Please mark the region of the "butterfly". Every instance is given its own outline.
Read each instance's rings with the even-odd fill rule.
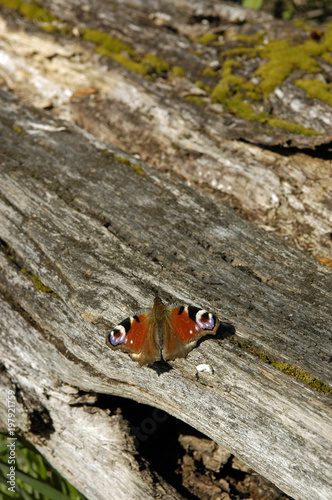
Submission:
[[[200,338],[208,334],[216,334],[220,323],[217,317],[213,314],[194,306],[172,305],[168,306],[163,304],[160,298],[156,295],[152,309],[147,311],[143,311],[125,319],[107,335],[106,344],[114,350],[119,349],[130,354],[140,365],[151,364],[162,359],[167,360],[184,357],[193,349]]]

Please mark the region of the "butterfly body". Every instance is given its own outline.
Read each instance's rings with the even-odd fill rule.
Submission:
[[[110,332],[107,337],[107,345],[114,350],[119,349],[130,354],[133,359],[138,361],[140,365],[149,364],[162,359],[167,360],[186,356],[191,349],[195,346],[199,338],[208,334],[215,334],[220,323],[216,316],[194,306],[169,305],[165,306],[157,295],[151,310],[141,312],[127,318]]]

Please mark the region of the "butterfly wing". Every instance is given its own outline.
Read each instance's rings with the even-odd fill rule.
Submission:
[[[150,312],[143,312],[127,318],[117,326],[108,335],[106,341],[107,345],[114,350],[119,349],[130,354],[133,359],[139,362],[140,365],[149,364],[161,359],[161,353],[157,337],[154,332],[155,328],[151,316]]]
[[[217,317],[211,313],[193,306],[170,306],[166,308],[166,319],[164,328],[162,352],[163,359],[173,359],[186,356],[190,350],[194,347],[199,339],[205,335],[210,334],[215,334],[219,325],[219,321]]]

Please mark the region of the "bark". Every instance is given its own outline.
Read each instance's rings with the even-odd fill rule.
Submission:
[[[163,172],[157,171],[124,152],[53,116],[24,105],[2,90],[0,106],[1,140],[0,218],[1,258],[1,328],[2,386],[16,389],[19,430],[89,498],[180,498],[176,492],[139,462],[129,430],[121,417],[81,400],[78,392],[114,394],[158,407],[194,427],[226,448],[296,499],[326,499],[331,489],[331,424],[330,395],[322,392],[331,381],[330,359],[331,345],[331,281],[328,268],[278,238],[244,220],[231,209]],[[108,349],[104,343],[108,330],[129,314],[152,305],[154,287],[158,285],[162,299],[175,303],[192,303],[217,313],[220,319],[234,325],[239,345],[227,337],[227,331],[218,339],[206,339],[185,358],[176,360],[167,367],[140,367],[128,355]],[[305,382],[282,372],[266,360],[286,363],[300,370]],[[198,364],[210,365],[210,372],[199,372]],[[314,390],[308,383],[315,383],[320,390]]]
[[[327,47],[331,28],[323,25],[316,31],[314,25],[275,20],[269,15],[218,2],[124,2],[80,2],[57,0],[41,2],[42,8],[55,19],[47,22],[25,16],[12,9],[2,9],[0,75],[2,82],[26,101],[76,123],[99,138],[130,152],[149,164],[174,173],[211,191],[257,224],[287,239],[316,257],[331,259],[331,170],[330,149],[332,124],[330,94],[331,56]],[[110,35],[129,46],[118,53],[99,37]],[[221,83],[224,100],[211,91]],[[150,53],[160,58],[159,65],[146,59]],[[201,35],[217,36],[209,42],[201,39]],[[93,31],[97,41],[92,41],[87,28]],[[113,59],[121,56],[123,65]],[[181,67],[183,74],[173,69]]]

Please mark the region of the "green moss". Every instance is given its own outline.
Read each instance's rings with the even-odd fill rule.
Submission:
[[[20,2],[19,13],[25,17],[44,23],[51,23],[57,19],[45,9],[41,7],[41,6],[34,2],[30,2],[28,3],[24,2]]]
[[[41,27],[43,31],[47,32],[48,33],[54,33],[58,32],[58,31],[57,27],[53,24],[43,24]]]
[[[272,361],[271,364],[276,368],[286,374],[296,378],[302,381],[306,384],[322,392],[328,393],[332,393],[332,389],[327,385],[321,381],[304,371],[289,364],[275,361]]]
[[[236,40],[249,43],[254,41],[258,44],[254,47],[239,47],[226,51],[221,54],[223,58],[236,56],[257,57],[267,60],[256,71],[254,75],[261,78],[261,82],[257,88],[266,98],[278,86],[282,85],[283,82],[294,70],[299,69],[309,74],[313,74],[321,71],[321,68],[316,58],[320,57],[332,63],[331,51],[332,41],[332,24],[328,24],[326,28],[325,34],[320,41],[308,40],[300,44],[293,44],[288,40],[278,40],[270,39],[266,45],[261,44],[263,34],[259,33],[253,37],[236,36]]]
[[[309,41],[301,46],[297,45],[293,46],[286,40],[270,40],[266,47],[260,50],[260,56],[270,60],[262,65],[256,71],[254,75],[263,78],[259,86],[266,97],[289,76],[296,67],[310,73],[320,72],[321,68],[312,55],[318,55],[317,47],[320,47],[315,42]]]
[[[332,393],[332,388],[327,385],[323,382],[307,373],[306,371],[298,368],[290,364],[269,359],[269,358],[266,354],[262,352],[257,354],[251,346],[245,345],[241,345],[240,346],[238,342],[239,347],[243,347],[260,358],[266,363],[272,365],[273,367],[286,374],[296,378],[302,381],[309,386],[321,392],[328,393]]]
[[[141,61],[142,63],[146,65],[148,69],[152,70],[153,72],[158,73],[167,72],[169,69],[169,65],[167,62],[160,58],[152,54],[148,54],[150,53],[144,55]]]
[[[32,275],[32,278],[37,289],[37,290],[41,291],[45,293],[50,293],[55,297],[61,300],[62,300],[60,296],[54,292],[51,288],[47,287],[34,275]],[[24,268],[21,268],[21,272],[24,274],[29,275],[31,274]]]
[[[21,0],[0,0],[0,5],[4,6],[2,7],[10,8],[15,10],[19,10],[20,4],[22,3]]]
[[[146,176],[145,172],[142,169],[140,165],[131,163],[127,158],[118,156],[115,156],[115,158],[118,162],[123,164],[132,169],[141,176],[144,177]]]
[[[262,94],[257,86],[252,83],[253,82],[247,81],[242,85],[242,89],[246,90],[245,91],[245,95],[247,99],[252,100],[262,101]]]
[[[267,122],[271,127],[284,129],[294,133],[296,133],[310,136],[315,135],[321,135],[321,132],[319,132],[315,130],[304,127],[295,123],[291,122],[281,119],[275,118],[271,116],[268,116],[267,121]]]
[[[213,102],[219,102],[225,105],[226,101],[246,82],[243,78],[233,74],[232,71],[233,67],[238,67],[242,65],[236,60],[228,60],[223,64],[222,71],[222,79],[218,83],[213,89],[211,93],[211,98]]]
[[[228,57],[238,56],[241,55],[245,55],[249,57],[255,57],[258,55],[259,49],[255,48],[245,47],[236,47],[238,48],[230,49],[225,51],[221,54],[223,58]]]
[[[57,294],[50,288],[45,286],[34,274],[32,277],[32,278],[34,282],[37,289],[37,290],[41,291],[45,293],[50,293],[55,297],[61,300],[61,297]]]
[[[247,45],[252,44],[254,45],[262,43],[263,39],[266,34],[265,32],[257,32],[257,33],[253,35],[249,35],[239,34],[234,37],[236,41],[245,43]]]
[[[322,54],[322,58],[332,66],[332,55],[326,52],[327,53]]]
[[[177,77],[184,77],[186,74],[185,70],[181,67],[179,66],[174,65],[176,66],[172,66],[171,71],[172,75],[173,75]]]
[[[207,92],[207,93],[211,93],[212,90],[210,86],[201,81],[196,81],[195,83],[197,87]]]
[[[193,103],[198,106],[202,106],[206,104],[205,100],[202,97],[194,95],[187,95],[185,98],[185,100]]]
[[[13,128],[14,132],[18,133],[16,134],[21,134],[25,133],[25,130],[19,126],[14,126]]]
[[[258,355],[260,359],[261,359],[265,362],[268,363],[270,362],[268,358],[265,353],[259,353]]]
[[[110,35],[97,30],[93,30],[85,28],[82,35],[84,39],[94,42],[97,46],[95,51],[117,62],[131,71],[146,76],[152,73],[163,73],[169,71],[169,64],[164,60],[150,53],[144,54],[140,60],[134,60],[131,58],[135,56],[134,50],[127,44]]]
[[[304,79],[300,79],[295,82],[295,84],[306,91],[306,96],[310,98],[316,98],[326,102],[332,107],[332,83],[328,84],[316,79],[312,80]]]
[[[9,8],[13,9],[19,12],[22,16],[44,23],[51,23],[58,19],[36,2],[24,2],[21,0],[0,0],[0,5]]]
[[[131,71],[140,74],[144,76],[148,74],[148,69],[144,64],[134,61],[121,54],[111,52],[101,46],[95,48],[95,50],[99,53],[114,60]]]
[[[218,74],[218,72],[209,67],[205,67],[203,71],[203,76],[207,77],[208,78],[213,78],[217,76]]]
[[[134,55],[134,52],[130,45],[127,44],[116,38],[101,31],[89,29],[90,28],[84,28],[82,35],[83,39],[94,42],[99,46],[104,48],[108,52],[118,54],[121,52],[126,52],[130,55]]]
[[[143,177],[147,177],[146,176],[145,172],[144,172],[139,164],[130,164],[130,167],[138,174]]]
[[[193,41],[204,44],[204,45],[208,45],[208,44],[213,42],[217,39],[217,35],[212,33],[207,33],[205,34],[200,36],[192,39],[192,41]]]
[[[225,61],[222,67],[222,78],[213,89],[211,93],[211,97],[212,101],[221,103],[224,107],[238,117],[246,120],[253,121],[268,125],[273,128],[279,128],[294,133],[309,135],[319,135],[319,132],[285,120],[279,119],[266,113],[257,113],[252,106],[246,99],[253,99],[258,100],[262,98],[262,93],[259,86],[255,86],[250,82],[246,82],[245,79],[233,73],[233,68],[241,67],[241,63],[232,59]]]

